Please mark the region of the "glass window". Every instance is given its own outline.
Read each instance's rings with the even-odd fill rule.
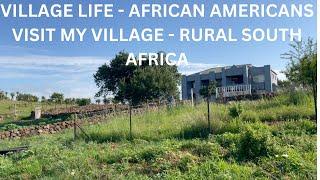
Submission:
[[[261,83],[265,81],[265,79],[264,75],[257,75],[253,76],[253,82],[256,83]]]

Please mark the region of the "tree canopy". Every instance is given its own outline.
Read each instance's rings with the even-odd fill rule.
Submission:
[[[54,92],[50,97],[50,101],[58,103],[62,103],[64,100],[64,95],[61,93]]]
[[[122,102],[127,102],[131,103],[135,105],[145,102],[149,100],[162,100],[174,96],[176,97],[178,94],[178,87],[180,80],[180,74],[179,74],[176,66],[162,65],[164,66],[150,66],[146,64],[139,66],[130,65],[126,66],[126,62],[129,54],[125,52],[121,52],[115,56],[115,58],[111,60],[110,64],[105,64],[100,67],[94,76],[95,82],[99,89],[98,93],[95,95],[98,97],[106,95],[113,95],[115,100]]]
[[[34,102],[38,102],[39,98],[36,96],[31,94],[19,93],[18,95],[17,93],[16,100],[19,101]]]
[[[283,55],[283,58],[288,59],[289,62],[285,71],[286,76],[291,82],[296,84],[305,88],[311,88],[313,94],[315,106],[315,110],[316,112],[317,104],[316,94],[317,90],[317,44],[314,40],[309,38],[307,41],[296,41],[289,46],[291,46],[291,50]]]

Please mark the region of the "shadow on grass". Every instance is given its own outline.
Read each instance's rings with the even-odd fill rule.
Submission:
[[[188,139],[203,138],[208,138],[210,134],[208,128],[207,124],[203,123],[198,123],[200,124],[197,124],[184,128],[180,133],[175,136],[175,138],[182,139]]]
[[[85,140],[86,142],[93,141],[97,143],[117,142],[124,141],[129,141],[133,139],[134,138],[129,135],[131,134],[119,133],[112,133],[108,134],[100,133],[89,133],[87,137],[86,135],[82,134],[81,133],[79,137]]]

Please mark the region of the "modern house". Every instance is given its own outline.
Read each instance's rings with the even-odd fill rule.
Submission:
[[[196,101],[202,98],[199,92],[201,88],[208,85],[210,81],[216,81],[217,85],[216,92],[216,98],[222,97],[226,98],[230,98],[238,96],[250,95],[257,94],[263,95],[264,94],[269,94],[275,92],[277,88],[277,74],[272,70],[270,65],[266,65],[261,67],[256,67],[249,64],[243,65],[236,65],[223,67],[219,67],[213,68],[197,73],[182,77],[182,100],[192,100]]]

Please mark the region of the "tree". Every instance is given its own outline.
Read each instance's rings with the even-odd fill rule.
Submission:
[[[99,105],[101,103],[101,99],[96,99],[95,101],[97,102],[95,103]]]
[[[15,93],[13,92],[10,93],[11,99],[12,100],[13,100],[15,96]]]
[[[50,101],[57,103],[62,103],[64,100],[64,95],[61,93],[54,92],[50,97]]]
[[[95,95],[98,97],[108,95],[113,95],[115,101],[126,102],[134,105],[142,103],[148,100],[159,100],[164,99],[170,96],[176,96],[178,93],[178,84],[180,81],[180,76],[176,66],[162,65],[164,66],[150,66],[146,64],[139,66],[130,65],[126,66],[126,62],[128,57],[128,53],[120,52],[110,63],[109,65],[106,64],[100,67],[94,76],[95,82],[99,89],[99,92]]]
[[[209,81],[209,83],[201,88],[199,93],[200,93],[201,96],[206,99],[207,103],[207,111],[208,125],[208,129],[209,133],[211,132],[210,117],[210,98],[216,94],[216,83],[217,85],[216,81]]]
[[[38,102],[39,98],[38,97],[31,94],[20,93],[16,95],[16,100],[19,101],[34,102]]]
[[[6,100],[7,98],[4,92],[2,91],[0,91],[0,100]]]
[[[80,98],[76,99],[76,104],[79,106],[85,106],[91,104],[91,99],[89,98]]]
[[[306,42],[300,41],[296,41],[289,46],[293,49],[286,53],[281,57],[289,60],[285,73],[287,77],[290,81],[299,85],[305,88],[311,88],[313,96],[314,101],[314,105],[316,116],[317,114],[317,98],[316,96],[317,88],[317,44],[313,39],[309,38]]]

